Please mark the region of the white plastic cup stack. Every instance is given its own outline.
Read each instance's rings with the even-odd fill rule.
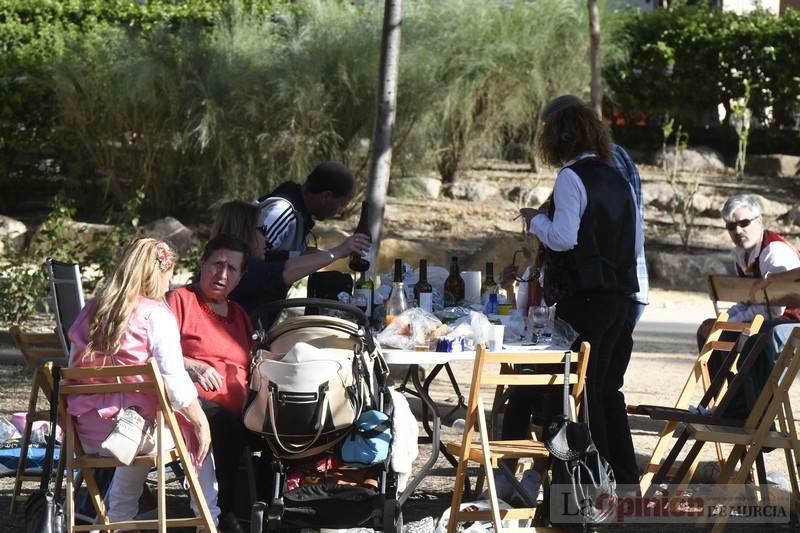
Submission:
[[[464,271],[460,273],[465,285],[465,304],[480,304],[481,276],[481,271]]]
[[[490,324],[489,336],[487,344],[487,349],[494,352],[502,350],[503,344],[505,326],[501,324]]]

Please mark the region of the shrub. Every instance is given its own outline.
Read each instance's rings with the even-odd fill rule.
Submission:
[[[791,10],[779,17],[760,10],[742,15],[701,6],[684,6],[668,10],[662,9],[647,12],[629,11],[622,21],[623,32],[629,36],[629,47],[637,52],[608,70],[607,77],[615,102],[629,113],[643,113],[648,121],[658,123],[668,115],[687,125],[717,122],[717,104],[722,104],[731,117],[731,102],[744,97],[746,92],[745,79],[750,81],[749,105],[756,119],[782,127],[797,127],[797,113],[800,109],[800,58],[795,52],[796,44],[800,38],[800,12]]]

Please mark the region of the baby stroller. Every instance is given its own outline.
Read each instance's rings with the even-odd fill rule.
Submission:
[[[268,303],[257,309],[252,316],[257,332],[249,394],[243,417],[247,429],[263,438],[272,453],[270,484],[253,507],[251,515],[251,533],[260,533],[266,525],[268,530],[304,528],[344,528],[363,527],[395,533],[402,530],[402,515],[397,496],[397,477],[391,467],[392,403],[386,384],[388,369],[368,327],[368,319],[361,309],[331,300],[315,299],[294,299]],[[290,317],[266,331],[261,325],[263,317],[271,317],[283,309],[307,306],[329,309],[347,317],[312,315]]]

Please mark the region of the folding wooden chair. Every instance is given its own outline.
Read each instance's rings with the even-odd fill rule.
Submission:
[[[726,486],[725,501],[731,501],[744,486],[750,476],[753,465],[762,454],[764,448],[783,449],[792,490],[792,508],[796,513],[800,507],[800,491],[798,487],[798,465],[800,461],[800,444],[788,392],[800,370],[800,328],[794,330],[781,353],[743,426],[737,426],[708,423],[691,423],[687,425],[687,433],[696,441],[690,454],[707,442],[733,445],[722,467],[718,483]],[[690,470],[685,459],[675,477],[680,483],[679,488],[690,481]],[[714,531],[722,531],[727,520],[727,513],[720,515],[714,527]],[[743,378],[743,370],[738,377]]]
[[[26,415],[26,421],[21,441],[20,457],[18,462],[15,481],[10,504],[9,512],[13,515],[18,503],[24,501],[26,496],[22,494],[24,482],[35,482],[38,486],[40,475],[26,475],[25,471],[30,444],[32,426],[35,421],[46,420],[48,415],[47,411],[37,411],[37,405],[40,393],[49,400],[52,390],[51,383],[43,372],[43,365],[49,361],[55,361],[65,365],[64,353],[57,335],[53,333],[38,333],[24,332],[17,326],[12,326],[10,330],[22,354],[27,367],[32,370],[33,374]]]
[[[535,507],[499,510],[494,476],[487,474],[503,459],[548,458],[549,454],[543,443],[532,438],[528,439],[508,441],[490,439],[484,405],[491,405],[491,401],[484,402],[483,395],[491,392],[480,390],[482,386],[499,386],[564,385],[564,371],[525,373],[498,373],[496,368],[488,369],[488,364],[509,365],[545,365],[549,368],[564,367],[566,357],[570,359],[573,368],[568,381],[572,384],[571,399],[576,409],[580,404],[584,389],[590,349],[588,343],[583,342],[578,353],[569,351],[487,352],[482,344],[477,348],[470,390],[463,437],[461,443],[448,443],[447,448],[458,460],[454,490],[447,533],[454,533],[459,522],[479,520],[491,520],[497,533],[507,529],[502,526],[502,520],[534,520],[536,512]],[[490,511],[460,510],[469,461],[481,464],[487,473],[486,478],[489,489]],[[558,531],[551,528],[530,528],[534,531]],[[473,442],[477,427],[477,440]]]
[[[46,262],[50,288],[54,304],[57,327],[56,331],[63,347],[65,355],[69,355],[70,345],[68,335],[69,330],[85,303],[79,267],[77,263],[66,263],[48,258]]]
[[[149,392],[158,398],[155,425],[155,433],[159,449],[154,455],[138,455],[131,465],[157,467],[157,520],[135,520],[111,523],[91,469],[100,467],[125,467],[116,458],[86,454],[77,435],[72,417],[64,415],[65,435],[62,452],[66,458],[66,493],[65,510],[67,518],[67,532],[96,530],[109,531],[120,529],[157,529],[164,533],[168,527],[201,527],[211,533],[216,533],[216,529],[173,410],[166,395],[163,379],[155,361],[151,359],[146,364],[130,366],[115,366],[99,368],[70,368],[62,370],[63,383],[60,390],[62,412],[66,413],[66,400],[70,395],[102,393]],[[181,461],[190,493],[195,500],[200,516],[189,518],[166,518],[166,486],[165,465],[174,461]],[[75,525],[75,469],[82,474],[99,519],[96,524]],[[174,443],[172,449],[166,449],[162,446],[165,431],[169,431]],[[145,380],[140,382],[120,382],[120,377],[141,376]],[[109,380],[104,383],[85,383],[85,380],[99,378]]]
[[[727,321],[728,315],[724,312],[719,315],[703,348],[700,352],[673,407],[648,405],[628,406],[629,414],[649,416],[653,419],[665,421],[657,442],[640,480],[640,487],[643,494],[649,489],[655,473],[659,470],[663,457],[674,437],[674,433],[679,423],[694,420],[687,408],[701,395],[697,403],[701,408],[711,409],[718,404],[727,391],[727,383],[731,373],[735,372],[737,358],[742,345],[749,336],[757,334],[763,323],[763,317],[756,315],[751,323],[736,323]],[[726,354],[720,367],[719,378],[710,376],[709,361],[716,352]],[[717,446],[717,459],[721,465],[724,459],[721,446]],[[729,337],[736,335],[736,340],[721,340]]]

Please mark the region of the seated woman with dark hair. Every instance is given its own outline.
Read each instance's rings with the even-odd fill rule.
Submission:
[[[178,321],[184,365],[196,387],[201,406],[210,423],[212,444],[215,451],[217,480],[219,488],[218,503],[222,512],[221,527],[236,532],[239,527],[234,514],[238,467],[248,436],[240,418],[246,395],[250,362],[249,350],[252,332],[250,319],[243,308],[228,298],[238,283],[246,267],[249,254],[247,245],[234,237],[221,234],[207,243],[201,259],[199,281],[168,293],[167,301]]]
[[[286,298],[289,289],[294,282],[330,264],[335,260],[344,258],[353,252],[362,252],[370,246],[369,236],[358,233],[346,238],[338,245],[328,250],[314,250],[302,255],[283,260],[265,261],[266,242],[263,233],[257,229],[259,210],[257,205],[242,201],[231,201],[221,206],[216,216],[212,227],[211,236],[226,234],[233,236],[247,243],[251,256],[245,273],[239,285],[231,294],[231,298],[242,306],[246,311],[251,312],[264,303]]]

